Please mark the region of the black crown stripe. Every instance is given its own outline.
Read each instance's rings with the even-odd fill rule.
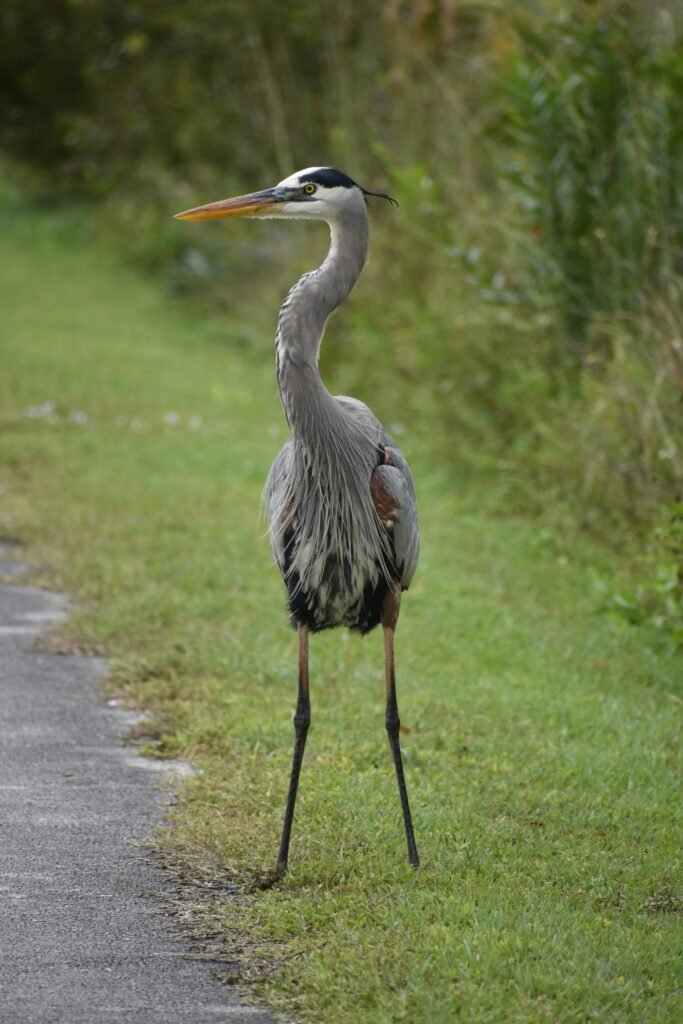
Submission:
[[[359,187],[356,182],[343,172],[333,168],[325,167],[306,174],[300,175],[298,180],[302,184],[310,182],[329,188],[338,187]]]

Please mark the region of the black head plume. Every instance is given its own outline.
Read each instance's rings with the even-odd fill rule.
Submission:
[[[397,201],[392,197],[386,193],[373,192],[359,186],[361,190],[365,196],[370,196],[382,198],[387,200],[394,205],[398,207],[399,205]]]

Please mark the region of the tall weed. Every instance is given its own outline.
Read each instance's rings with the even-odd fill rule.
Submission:
[[[505,131],[511,155],[506,168],[512,192],[528,231],[527,244],[519,249],[519,264],[526,270],[525,283],[532,301],[558,311],[567,343],[583,349],[590,331],[593,346],[609,343],[609,335],[600,337],[595,328],[595,316],[638,309],[643,286],[665,287],[670,277],[683,272],[683,51],[673,38],[666,45],[646,33],[642,18],[632,10],[582,22],[572,12],[538,26],[526,21],[519,29],[524,51],[505,81]]]

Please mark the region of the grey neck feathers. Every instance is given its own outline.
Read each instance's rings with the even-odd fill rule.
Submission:
[[[272,519],[285,532],[293,516],[298,520],[298,542],[291,556],[289,572],[297,577],[303,589],[314,591],[320,584],[321,565],[329,572],[342,572],[342,565],[363,567],[366,574],[355,581],[361,592],[364,579],[380,573],[390,579],[390,553],[385,532],[375,528],[377,517],[371,497],[370,477],[376,463],[381,427],[367,409],[342,403],[329,394],[320,377],[318,363],[321,340],[328,317],[348,295],[360,275],[367,256],[367,214],[364,206],[330,225],[331,247],[321,267],[303,277],[291,290],[281,308],[276,338],[276,357],[281,398],[293,436],[287,471],[287,482],[279,496],[280,507]],[[340,577],[337,582],[340,593],[350,585]]]
[[[327,257],[318,269],[305,275],[293,286],[281,308],[276,337],[276,352],[278,379],[282,401],[289,424],[295,436],[305,441],[313,428],[318,429],[325,414],[332,415],[334,402],[322,382],[318,369],[320,346],[328,316],[343,302],[357,281],[367,257],[368,243],[368,224],[364,207],[330,223],[331,243]]]

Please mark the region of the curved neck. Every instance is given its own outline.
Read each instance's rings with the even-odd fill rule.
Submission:
[[[315,427],[319,431],[322,410],[331,408],[333,401],[323,384],[318,369],[320,345],[328,317],[345,299],[357,281],[367,257],[368,243],[368,223],[365,208],[330,223],[331,243],[326,259],[318,269],[303,276],[291,289],[280,311],[276,339],[277,373],[283,407],[293,433],[305,439]]]

